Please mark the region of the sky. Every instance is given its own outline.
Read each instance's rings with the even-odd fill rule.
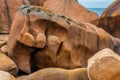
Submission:
[[[88,8],[105,8],[109,6],[114,0],[78,0],[80,3],[81,4],[85,7]]]

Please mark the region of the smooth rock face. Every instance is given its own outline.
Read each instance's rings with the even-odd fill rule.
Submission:
[[[60,14],[65,16],[77,22],[85,22],[92,23],[96,25],[98,25],[98,15],[95,13],[91,12],[85,8],[80,4],[79,4],[77,0],[29,0],[32,5],[38,5],[43,6],[43,7],[48,9],[58,14]]]
[[[85,67],[87,66],[87,59],[91,57],[95,53],[100,50],[108,47],[114,50],[119,51],[116,47],[120,46],[117,40],[114,40],[114,38],[103,30],[98,28],[95,26],[91,24],[87,23],[79,23],[79,24],[64,16],[58,15],[49,11],[45,10],[41,7],[27,6],[22,6],[21,11],[18,11],[12,25],[11,31],[8,42],[8,53],[9,55],[13,60],[19,66],[20,70],[25,71],[23,72],[30,73],[32,69],[33,71],[35,68],[35,70],[48,67],[59,67],[68,69],[72,69],[76,68]]]
[[[81,68],[70,70],[63,69],[57,68],[45,68],[47,69],[43,69],[33,73],[27,76],[24,76],[20,78],[17,79],[19,80],[89,80],[87,74],[87,69],[85,68]]]
[[[115,0],[104,12],[101,16],[99,20],[99,26],[103,28],[108,32],[114,36],[120,38],[120,21],[119,23],[120,19],[120,0]]]
[[[0,80],[16,80],[12,75],[7,72],[1,71],[0,72]]]
[[[0,70],[6,71],[10,73],[15,75],[16,74],[18,70],[16,64],[8,57],[3,53],[0,53]],[[0,77],[0,79],[1,79],[1,78]]]
[[[104,49],[96,53],[93,57],[88,60],[88,66],[87,69],[88,67],[88,72],[90,80],[119,80],[120,78],[120,56],[118,56],[118,55],[108,48]]]
[[[13,1],[9,0],[0,0],[0,33],[8,33],[12,23],[14,17],[17,10],[21,5],[25,5],[25,4],[29,5],[29,2],[26,0],[11,0]]]

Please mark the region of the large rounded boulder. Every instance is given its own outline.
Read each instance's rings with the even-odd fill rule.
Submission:
[[[88,67],[88,72],[90,80],[119,80],[120,78],[120,56],[118,55],[110,49],[109,48],[105,48],[107,49],[104,49],[98,52],[92,57],[88,60],[88,66],[87,69]]]
[[[120,38],[120,21],[119,23],[120,19],[120,0],[116,0],[104,11],[99,20],[99,26],[101,27],[114,36]]]

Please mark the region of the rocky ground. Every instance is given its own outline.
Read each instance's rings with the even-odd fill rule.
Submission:
[[[120,1],[117,0],[109,7],[105,11],[99,19],[97,14],[89,11],[81,5],[75,0],[17,0],[13,0],[12,2],[9,0],[0,0],[1,7],[0,12],[0,58],[0,80],[120,80],[120,51],[119,28],[119,23],[117,24],[119,20],[119,9]],[[111,33],[111,31],[107,30],[109,27],[115,34]],[[114,13],[116,15],[111,15]],[[102,30],[104,29],[107,31]],[[98,27],[104,27],[103,28]]]

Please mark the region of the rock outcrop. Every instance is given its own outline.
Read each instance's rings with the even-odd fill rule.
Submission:
[[[103,28],[112,35],[116,37],[120,38],[120,21],[119,23],[120,19],[120,0],[116,0],[104,11],[99,20],[99,26]]]
[[[100,50],[106,48],[116,49],[116,51],[119,51],[119,44],[117,40],[115,42],[114,38],[103,30],[98,28],[95,26],[91,24],[85,23],[77,23],[68,18],[64,16],[58,15],[49,11],[45,10],[41,7],[27,6],[22,6],[20,11],[18,11],[12,25],[11,31],[8,42],[8,54],[19,67],[20,69],[21,70],[27,73],[31,73],[32,70],[37,70],[42,68],[51,67],[59,67],[68,69],[72,69],[76,68],[85,67],[87,66],[87,59],[91,57],[95,53]]]
[[[88,72],[90,80],[119,80],[120,78],[120,56],[119,56],[111,50],[107,48],[105,49],[104,49],[96,53],[93,57],[88,60]]]
[[[18,70],[16,64],[8,57],[3,53],[0,52],[0,70],[6,71],[10,73],[15,75],[15,73],[16,75]],[[0,79],[1,79],[1,78],[0,77]]]
[[[0,33],[8,33],[12,23],[13,19],[13,17],[14,17],[17,10],[21,5],[25,5],[25,4],[29,5],[29,2],[26,0],[11,0],[13,1],[9,0],[0,0]]]
[[[61,14],[67,17],[68,17],[73,20],[77,22],[85,22],[92,23],[96,25],[98,24],[98,15],[95,13],[88,10],[80,4],[79,4],[77,0],[29,0],[32,5],[36,5],[43,6],[43,7],[48,9],[58,14]]]
[[[0,71],[0,79],[3,80],[16,80],[15,77],[8,73],[9,72]]]
[[[57,68],[48,68],[46,69],[42,69],[27,76],[24,76],[20,78],[17,79],[20,80],[89,80],[88,77],[87,73],[87,69],[86,68],[82,68],[70,70],[63,69]]]

